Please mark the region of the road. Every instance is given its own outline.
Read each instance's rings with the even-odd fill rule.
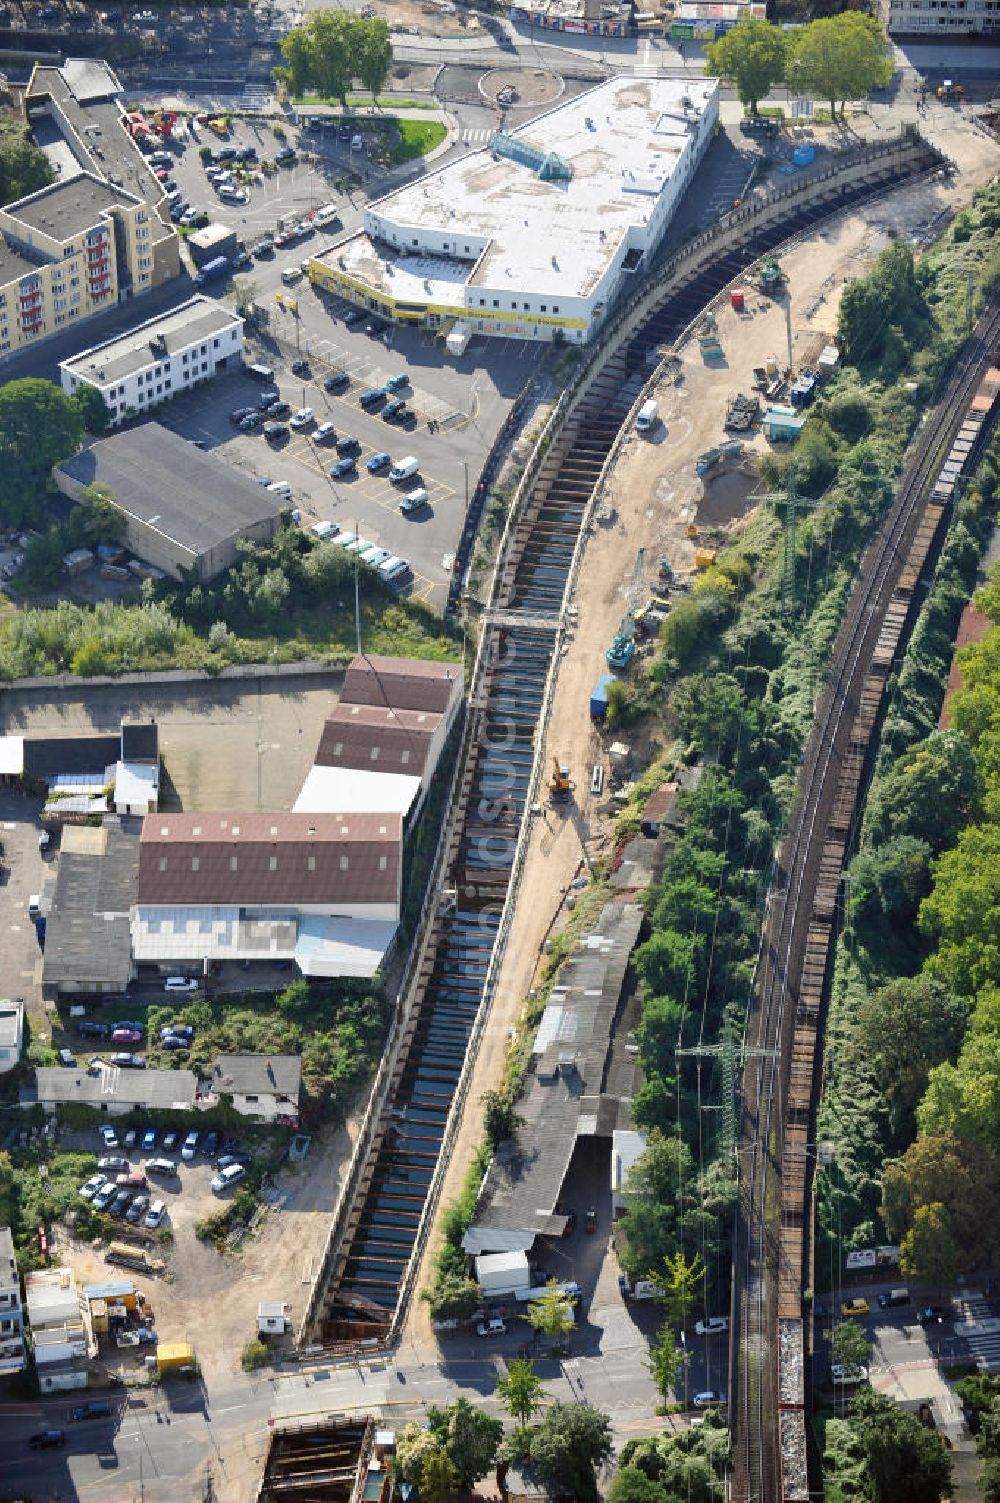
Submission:
[[[5,1438],[3,1480],[7,1490],[27,1490],[38,1503],[71,1497],[95,1503],[132,1503],[141,1494],[145,1503],[178,1503],[202,1497],[205,1476],[210,1469],[219,1498],[247,1498],[258,1477],[270,1421],[355,1410],[384,1410],[387,1423],[397,1427],[422,1417],[429,1403],[447,1404],[463,1393],[492,1413],[503,1413],[493,1393],[503,1359],[470,1350],[445,1362],[430,1355],[395,1366],[377,1362],[352,1368],[320,1367],[273,1376],[231,1374],[205,1388],[176,1381],[158,1389],[132,1391],[113,1419],[71,1424],[72,1396],[0,1408]],[[618,1309],[615,1320],[604,1320],[604,1312],[591,1312],[607,1331],[600,1352],[559,1362],[543,1358],[536,1366],[552,1399],[586,1399],[611,1416],[618,1446],[633,1435],[659,1430],[663,1422],[654,1418],[655,1393],[641,1360],[646,1346],[634,1331],[629,1338]],[[69,1441],[64,1451],[31,1452],[27,1437],[42,1427],[65,1427]]]

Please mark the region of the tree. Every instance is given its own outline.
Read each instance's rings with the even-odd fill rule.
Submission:
[[[127,525],[123,511],[116,503],[109,488],[100,484],[92,484],[83,491],[79,505],[70,517],[70,532],[75,542],[77,538],[86,546],[105,544],[115,545],[121,543],[126,535]]]
[[[356,61],[356,73],[364,87],[372,93],[374,100],[384,87],[392,65],[392,45],[388,24],[380,18],[372,18],[358,39]]]
[[[909,835],[902,835],[873,847],[866,847],[851,862],[848,871],[849,912],[852,920],[873,929],[882,924],[900,928],[909,927],[915,920],[920,901],[928,894],[930,886],[929,864],[930,850],[926,842]]]
[[[687,1354],[677,1343],[673,1330],[669,1324],[664,1324],[651,1343],[649,1354],[644,1361],[651,1374],[664,1405],[668,1402],[670,1393],[674,1388],[683,1369]]]
[[[480,1305],[482,1296],[478,1284],[461,1273],[450,1272],[435,1279],[434,1283],[421,1291],[421,1297],[428,1305],[432,1319],[440,1322],[469,1319]]]
[[[610,1484],[607,1494],[607,1503],[667,1503],[665,1490],[636,1466],[621,1466]]]
[[[105,433],[110,425],[111,415],[103,396],[98,389],[83,382],[69,399],[78,408],[87,434],[99,436]]]
[[[984,1460],[980,1473],[979,1486],[983,1499],[983,1503],[1000,1503],[1000,1459],[993,1457],[989,1457]]]
[[[419,1486],[426,1457],[434,1451],[440,1449],[440,1442],[431,1431],[416,1423],[412,1422],[407,1424],[397,1439],[395,1458],[395,1469],[398,1476]]]
[[[989,1260],[1000,1243],[1000,1156],[993,1147],[946,1132],[925,1132],[913,1143],[902,1158],[885,1164],[882,1179],[882,1212],[890,1237],[901,1242],[922,1206],[939,1204],[945,1207],[965,1268]]]
[[[13,130],[5,130],[0,138],[0,206],[5,206],[46,186],[52,181],[52,169],[46,153],[30,141],[26,127],[19,121]]]
[[[951,1478],[951,1460],[935,1431],[924,1426],[917,1417],[870,1389],[861,1389],[852,1401],[849,1413],[865,1453],[868,1487],[872,1503],[938,1503],[947,1493]]]
[[[487,1090],[481,1098],[483,1107],[485,1136],[490,1147],[494,1152],[502,1143],[515,1137],[522,1120],[515,1111],[513,1101],[509,1093]]]
[[[894,71],[885,34],[875,18],[856,11],[846,11],[835,16],[810,22],[792,37],[784,74],[792,91],[829,100],[831,116],[835,118],[837,100],[843,106],[847,100],[859,99],[888,84]]]
[[[528,1359],[516,1358],[508,1363],[507,1370],[497,1381],[496,1390],[507,1411],[519,1426],[525,1427],[541,1407],[545,1398],[545,1388],[535,1373],[533,1365]]]
[[[83,440],[84,426],[79,407],[53,383],[43,379],[26,378],[8,382],[0,388],[0,518],[16,524],[28,519],[44,490],[53,467],[73,454]]]
[[[715,42],[706,47],[705,75],[723,78],[734,86],[742,104],[749,107],[752,114],[756,115],[759,101],[767,96],[772,86],[784,78],[787,47],[786,34],[779,28],[763,20],[746,17]]]
[[[864,1327],[854,1320],[846,1320],[836,1324],[830,1333],[831,1361],[849,1368],[855,1368],[865,1364],[870,1354],[871,1342]]]
[[[917,1207],[912,1226],[903,1239],[901,1245],[901,1267],[904,1277],[934,1284],[938,1289],[953,1282],[959,1270],[960,1258],[948,1212],[943,1204],[937,1202]]]
[[[699,1253],[689,1258],[681,1249],[665,1259],[663,1272],[651,1271],[649,1277],[658,1287],[658,1297],[666,1307],[669,1319],[679,1326],[683,1326],[690,1311],[699,1300],[705,1275],[705,1268]]]
[[[974,752],[968,738],[958,730],[949,729],[934,732],[902,753],[878,782],[871,801],[869,820],[873,833],[883,839],[904,835],[914,837],[926,843],[935,853],[949,847],[972,815],[980,790],[980,780]]]
[[[976,1451],[981,1458],[1000,1458],[1000,1400],[993,1398],[989,1409],[980,1415]]]
[[[551,1406],[531,1440],[530,1454],[532,1462],[555,1498],[572,1498],[578,1503],[597,1503],[596,1468],[607,1462],[613,1453],[610,1422],[607,1416],[588,1404],[557,1402]]]
[[[557,1280],[553,1278],[547,1282],[544,1294],[537,1299],[529,1302],[527,1313],[527,1319],[532,1328],[555,1342],[574,1327],[574,1319],[571,1301],[560,1289]]]
[[[458,1471],[448,1454],[443,1449],[435,1448],[427,1453],[424,1459],[419,1482],[419,1494],[424,1503],[450,1503],[457,1495],[460,1489],[460,1481]]]
[[[471,1404],[462,1396],[445,1408],[430,1406],[426,1414],[430,1430],[454,1466],[460,1485],[469,1489],[495,1466],[498,1450],[503,1437],[503,1423]]]
[[[856,365],[868,360],[884,359],[887,336],[893,329],[910,330],[922,326],[926,316],[926,307],[916,276],[912,253],[906,244],[895,242],[882,252],[866,276],[853,279],[844,289],[838,309],[838,335],[848,359]]]
[[[900,977],[866,997],[859,1012],[859,1042],[872,1061],[882,1089],[889,1101],[913,1112],[925,1093],[930,1070],[945,1061],[956,1061],[969,1020],[969,1002],[956,996],[941,982],[923,973],[915,977]]]

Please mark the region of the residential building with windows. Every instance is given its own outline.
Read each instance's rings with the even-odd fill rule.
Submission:
[[[80,1298],[73,1271],[67,1268],[29,1271],[25,1277],[26,1305],[39,1388],[42,1393],[78,1389],[87,1387],[90,1341],[84,1322]]]
[[[218,371],[235,368],[243,361],[243,319],[220,304],[199,294],[172,310],[143,323],[121,335],[87,349],[59,364],[63,390],[70,395],[82,385],[90,385],[102,394],[115,426],[128,417],[148,412],[178,393],[214,376]]]
[[[126,130],[119,81],[102,62],[71,59],[58,68],[36,64],[22,101],[34,138],[49,157],[55,180],[51,185],[0,209],[0,361],[32,344],[180,274],[179,241],[167,214],[164,190]]]
[[[231,1097],[233,1108],[242,1115],[266,1123],[298,1124],[301,1083],[301,1057],[297,1055],[272,1055],[256,1053],[219,1055],[211,1066],[210,1089],[213,1096]]]
[[[1000,32],[1000,0],[887,0],[883,12],[889,35],[918,37],[933,36],[994,35]]]
[[[0,1227],[0,1377],[9,1377],[26,1367],[26,1353],[20,1279],[17,1268],[12,1235],[9,1228]]]
[[[19,1000],[6,1000],[0,1000],[0,1073],[5,1073],[13,1069],[19,1062],[23,1043],[23,1003]]]
[[[310,281],[394,321],[438,328],[456,336],[478,335],[585,343],[595,335],[625,284],[645,271],[712,138],[718,118],[719,86],[717,79],[613,78],[515,130],[496,132],[488,145],[365,206],[363,231],[310,259]]]

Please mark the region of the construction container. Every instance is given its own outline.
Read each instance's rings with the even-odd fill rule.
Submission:
[[[715,562],[717,555],[717,550],[708,548],[700,548],[696,551],[695,558],[695,565],[698,570],[705,570],[712,566]]]
[[[196,1366],[195,1352],[189,1343],[167,1343],[158,1345],[155,1358],[156,1370],[159,1375],[186,1370],[194,1370]]]
[[[743,288],[733,288],[730,293],[730,303],[732,308],[736,311],[743,312],[745,308],[745,294]]]
[[[90,550],[82,548],[67,553],[63,558],[63,567],[65,572],[70,575],[76,575],[91,569],[94,564],[94,555]]]
[[[591,693],[590,700],[590,712],[592,719],[599,723],[603,723],[607,713],[607,695],[608,685],[616,681],[613,675],[604,673],[598,681]]]
[[[776,356],[772,355],[765,356],[764,367],[768,379],[775,379],[780,373],[779,363]]]
[[[764,436],[773,441],[787,441],[794,442],[798,437],[806,420],[804,415],[794,408],[781,405],[773,405],[766,410],[762,425]]]
[[[827,345],[823,349],[817,361],[817,373],[821,379],[825,379],[834,373],[839,363],[839,352],[835,345]]]

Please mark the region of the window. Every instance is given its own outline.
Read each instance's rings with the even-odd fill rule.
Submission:
[[[197,872],[200,868],[200,857],[194,855],[191,859],[191,868],[192,872]]]
[[[552,311],[554,314],[558,314],[560,310],[558,305],[553,305]]]
[[[346,855],[342,855],[339,859],[340,871],[347,871],[349,868],[349,859]]]
[[[156,387],[156,393],[159,397],[163,392],[163,388],[162,383],[158,383]]]
[[[387,857],[383,855],[379,859],[379,870],[383,871],[387,870]]]
[[[498,299],[493,299],[493,307],[497,310],[499,307],[499,303]]]
[[[547,312],[547,304],[541,304],[540,307],[541,312],[543,313]]]
[[[244,1098],[248,1104],[255,1104],[259,1101],[259,1097],[256,1095],[247,1094]]]
[[[375,761],[378,759],[380,748],[376,745],[371,748],[371,760]]]
[[[230,857],[229,867],[230,865],[230,870],[234,872],[238,870],[238,857],[234,855]]]
[[[418,238],[414,237],[412,240],[412,245],[414,246],[418,246],[419,242]]]
[[[213,348],[217,350],[220,346],[220,342],[218,338],[213,339]]]
[[[278,864],[278,857],[272,854],[269,858],[269,871],[276,871]]]
[[[315,857],[311,855],[307,858],[307,869],[310,871],[315,871],[316,865]]]

